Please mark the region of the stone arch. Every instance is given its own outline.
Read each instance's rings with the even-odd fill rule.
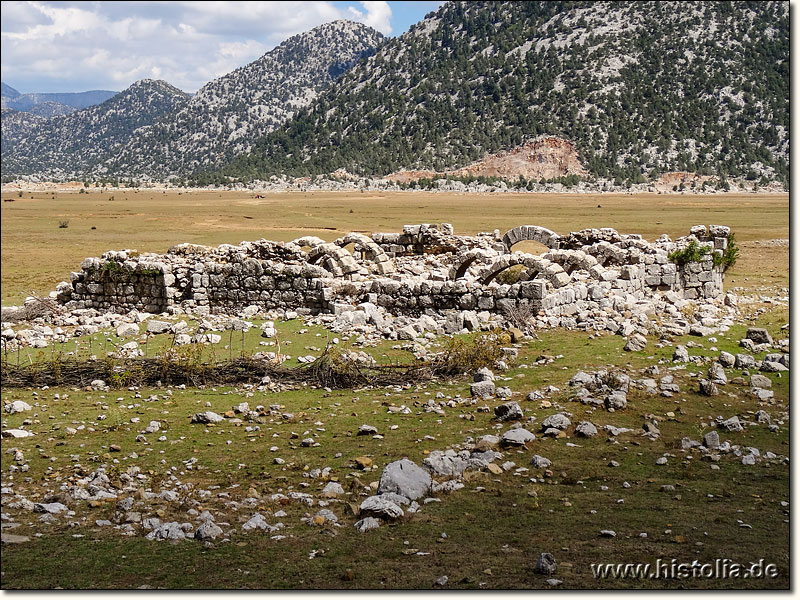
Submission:
[[[473,249],[456,257],[454,264],[451,268],[449,274],[449,279],[454,280],[459,279],[465,276],[467,271],[477,260],[489,258],[495,254],[483,249]]]
[[[352,255],[342,248],[332,243],[325,243],[314,246],[308,254],[308,263],[312,265],[321,262],[324,268],[337,277],[348,277],[359,273],[361,270]]]
[[[556,267],[558,271],[563,272],[561,268],[548,260],[532,255],[520,253],[512,253],[514,254],[500,256],[478,274],[478,281],[483,285],[487,285],[493,281],[500,273],[516,265],[522,265],[525,267],[524,280],[528,280],[536,278],[549,278],[548,268]]]
[[[502,238],[502,242],[509,251],[513,245],[520,241],[527,240],[539,242],[552,249],[559,248],[560,236],[556,233],[544,227],[533,225],[521,225],[510,230],[505,233]]]
[[[363,234],[355,232],[351,232],[332,243],[342,248],[352,243],[360,254],[363,261],[369,261],[369,266],[371,271],[381,274],[389,274],[395,272],[395,265],[391,259],[382,248],[369,237]]]

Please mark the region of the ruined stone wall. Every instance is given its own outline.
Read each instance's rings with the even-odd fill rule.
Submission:
[[[57,289],[58,300],[74,308],[92,308],[123,313],[129,311],[162,312],[172,307],[217,313],[234,313],[249,305],[270,309],[301,310],[313,313],[334,312],[334,304],[370,302],[396,315],[455,311],[485,311],[505,314],[512,308],[522,308],[557,319],[586,320],[605,313],[652,305],[652,300],[668,292],[681,299],[714,299],[722,293],[723,274],[710,253],[701,261],[679,266],[669,260],[670,253],[695,241],[720,254],[727,246],[730,230],[721,226],[695,226],[689,235],[674,242],[665,236],[650,244],[638,235],[622,235],[612,229],[587,229],[564,236],[538,226],[521,226],[504,233],[455,236],[450,225],[407,225],[402,233],[350,234],[330,243],[312,236],[285,243],[262,240],[213,248],[182,244],[162,255],[111,250],[99,258],[87,258],[69,283],[62,282]],[[551,249],[540,256],[513,251],[513,245],[527,238],[544,243]],[[514,268],[518,270],[513,279],[503,273]],[[353,254],[344,248],[350,244],[356,245]]]

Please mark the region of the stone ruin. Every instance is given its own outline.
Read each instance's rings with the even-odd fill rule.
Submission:
[[[246,307],[257,307],[259,311],[286,310],[308,315],[343,313],[370,304],[369,321],[380,320],[378,312],[394,316],[448,318],[471,330],[479,323],[518,311],[536,317],[536,325],[618,330],[623,317],[663,314],[677,318],[688,299],[702,302],[717,299],[723,291],[723,271],[712,259],[727,248],[731,228],[718,225],[692,227],[689,235],[673,241],[665,234],[652,243],[635,234],[621,234],[612,228],[586,229],[564,236],[537,225],[523,225],[505,232],[480,233],[473,236],[455,235],[451,225],[406,225],[401,233],[348,234],[330,243],[311,235],[288,242],[261,240],[211,247],[180,243],[162,255],[128,250],[107,252],[99,258],[89,258],[51,295],[68,309],[93,309],[103,312],[125,313],[133,310],[151,313],[236,314]],[[702,261],[679,265],[670,261],[668,255],[694,241],[713,250]],[[538,241],[550,250],[540,255],[513,251],[514,244],[526,240]],[[517,265],[513,279],[502,274]]]

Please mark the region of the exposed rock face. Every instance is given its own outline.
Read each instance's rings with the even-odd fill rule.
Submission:
[[[581,164],[574,143],[557,137],[539,137],[507,151],[489,155],[479,161],[462,168],[440,172],[420,170],[414,171],[399,171],[388,175],[385,179],[390,181],[405,182],[415,181],[424,178],[435,179],[449,176],[462,177],[498,177],[506,179],[516,179],[521,176],[527,179],[553,179],[567,175],[586,175],[586,171]]]

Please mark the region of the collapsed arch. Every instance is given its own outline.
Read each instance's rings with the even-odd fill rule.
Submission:
[[[360,233],[352,232],[334,241],[333,244],[343,248],[348,245],[353,244],[363,261],[369,261],[369,266],[371,271],[381,274],[386,274],[393,273],[395,269],[394,263],[382,248],[369,237]]]
[[[324,243],[312,247],[307,260],[308,264],[314,264],[321,260],[324,268],[337,277],[351,276],[361,270],[351,254],[342,248],[332,243]]]

